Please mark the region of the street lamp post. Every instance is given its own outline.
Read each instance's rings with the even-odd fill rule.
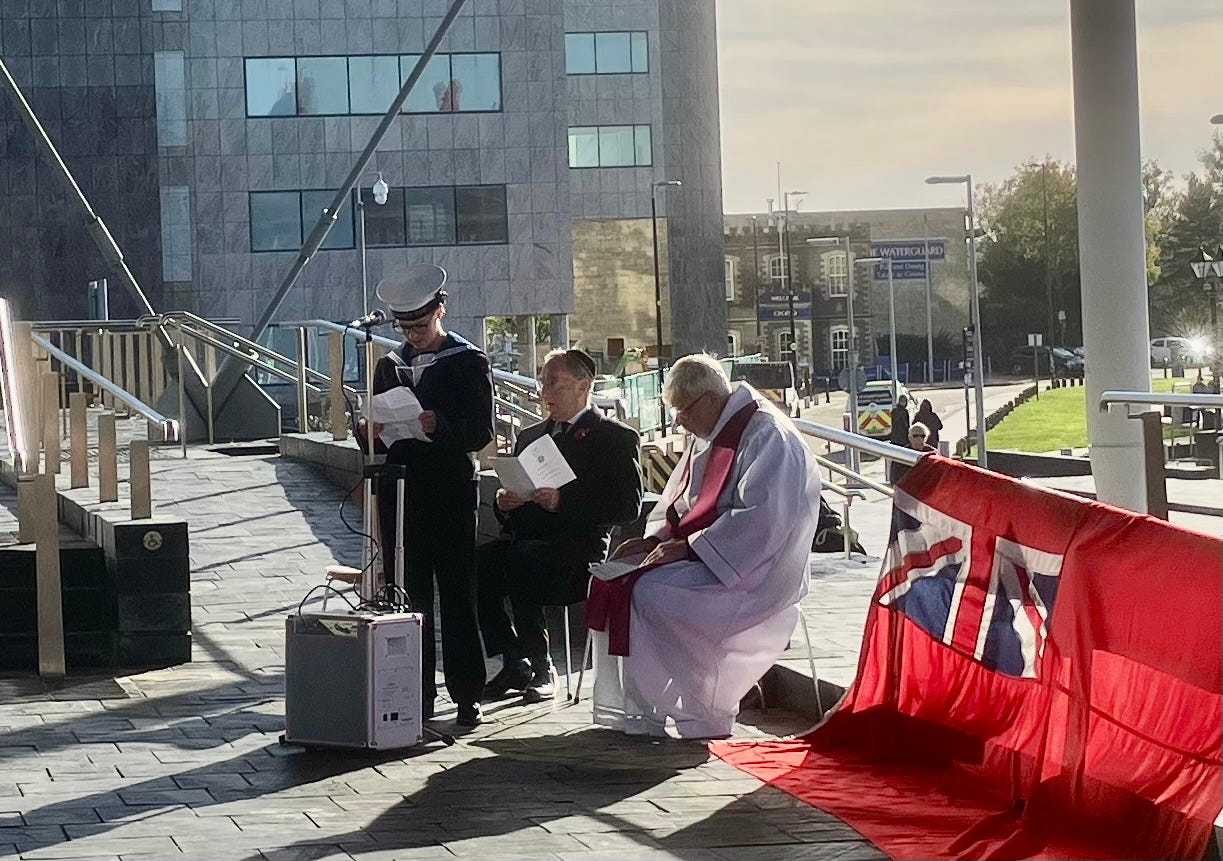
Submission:
[[[984,408],[984,375],[981,321],[977,269],[974,207],[972,178],[971,174],[951,176],[931,176],[924,181],[928,184],[966,184],[969,246],[971,314],[973,330],[973,366],[972,375],[976,398],[976,440],[978,452],[977,464],[983,468],[988,468],[986,420]]]
[[[755,300],[756,334],[757,350],[760,351],[762,344],[762,324],[760,318],[760,282],[758,236],[758,216],[751,215],[753,247],[753,283]]]
[[[780,233],[781,245],[781,264],[782,286],[787,290],[790,334],[789,347],[793,381],[793,386],[797,392],[799,387],[797,319],[793,286],[793,277],[789,238],[789,227],[790,223],[788,198],[792,195],[796,196],[806,194],[804,191],[783,192],[783,221]]]
[[[848,234],[843,237],[836,236],[812,238],[806,240],[807,244],[814,247],[825,246],[839,246],[844,240],[846,257],[846,314],[848,330],[847,335],[847,350],[848,392],[849,432],[858,433],[858,401],[857,397],[858,367],[858,356],[856,334],[854,319],[854,263],[850,238]],[[848,454],[850,469],[858,472],[858,450],[850,447]]]
[[[1223,364],[1223,345],[1220,341],[1218,329],[1217,317],[1220,281],[1223,280],[1223,246],[1219,247],[1216,257],[1212,257],[1203,249],[1199,249],[1198,259],[1190,263],[1195,276],[1202,280],[1208,291],[1208,298],[1210,305],[1210,337],[1212,353],[1212,372],[1217,380],[1219,369]],[[1214,276],[1214,285],[1210,284],[1210,277]]]
[[[664,368],[662,353],[663,342],[661,281],[657,215],[657,191],[661,189],[682,187],[682,180],[663,180],[651,184],[651,210],[653,241],[656,317],[656,351],[657,355],[659,426],[661,431],[665,426],[665,407],[663,399]]]
[[[892,398],[894,404],[898,399],[898,370],[897,339],[894,294],[893,266],[891,257],[872,256],[855,259],[855,265],[874,265],[882,263],[886,265],[888,280],[889,308],[889,340],[892,386]]]

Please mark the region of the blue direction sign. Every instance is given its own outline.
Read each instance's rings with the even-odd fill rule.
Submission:
[[[924,279],[926,275],[926,239],[903,239],[872,242],[872,255],[892,259],[893,279]],[[946,256],[946,240],[942,238],[932,238],[928,240],[929,260],[934,261],[944,260]],[[876,280],[886,280],[888,276],[886,264],[875,264],[873,276]]]
[[[763,322],[790,320],[790,295],[780,293],[770,293],[760,295],[758,310],[758,319]],[[801,320],[810,320],[812,315],[810,291],[793,294],[794,310],[794,318]]]

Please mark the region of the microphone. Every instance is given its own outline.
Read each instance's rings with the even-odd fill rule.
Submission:
[[[387,322],[387,315],[383,310],[377,309],[367,314],[348,323],[348,328],[365,329],[375,327],[383,324]]]

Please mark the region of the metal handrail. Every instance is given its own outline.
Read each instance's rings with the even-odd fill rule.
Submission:
[[[860,489],[848,489],[833,483],[827,484],[822,484],[820,488],[832,491],[837,495],[847,499],[861,499],[865,501],[867,497]]]
[[[1223,394],[1184,394],[1120,391],[1111,390],[1101,393],[1099,401],[1099,411],[1106,414],[1112,406],[1122,405],[1172,406],[1206,408],[1223,408]]]
[[[294,373],[280,369],[272,363],[259,358],[221,341],[207,334],[191,331],[179,325],[179,330],[188,336],[210,345],[227,354],[246,360],[252,365],[273,375],[291,382],[297,383],[297,378]],[[314,394],[321,394],[323,390],[317,386],[307,382],[306,388]],[[351,394],[356,390],[346,386],[347,391]],[[329,382],[329,378],[323,375],[322,379]]]
[[[923,454],[914,450],[878,441],[861,435],[800,419],[794,419],[794,424],[802,433],[830,442],[836,443],[844,447],[866,452],[887,460],[893,460],[909,465],[915,465]]]
[[[819,465],[841,475],[870,489],[889,497],[894,497],[894,490],[889,487],[855,472],[849,468],[814,453],[813,456]]]
[[[157,424],[161,432],[163,442],[179,439],[180,424],[177,420],[167,418],[119,386],[52,344],[49,340],[38,334],[32,334],[30,339],[64,366],[69,368],[82,377],[86,378],[150,422]]]
[[[34,330],[44,332],[79,331],[97,330],[102,331],[118,330],[145,331],[150,330],[150,321],[157,321],[160,316],[171,316],[168,314],[151,317],[146,316],[133,319],[71,320],[44,321],[31,323]],[[211,322],[217,325],[238,324],[242,321],[237,318],[220,318]],[[185,314],[190,312],[172,312]]]

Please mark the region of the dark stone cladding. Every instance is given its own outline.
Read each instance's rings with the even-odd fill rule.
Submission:
[[[138,0],[0,0],[0,54],[57,147],[86,197],[111,230],[140,284],[156,308],[161,290],[160,205],[153,58],[155,23],[149,2]],[[18,316],[24,319],[66,319],[86,316],[86,282],[109,274],[103,258],[87,232],[85,215],[58,169],[54,168],[21,119],[13,95],[0,90],[0,294],[15,300]],[[138,307],[112,274],[110,281],[111,317],[137,316]]]

